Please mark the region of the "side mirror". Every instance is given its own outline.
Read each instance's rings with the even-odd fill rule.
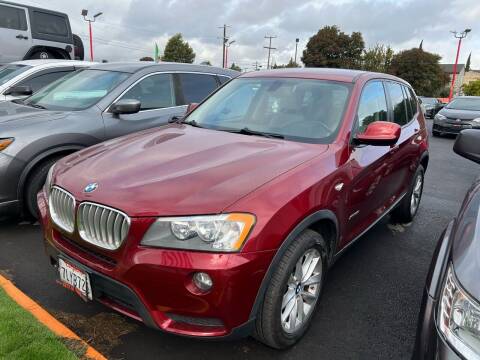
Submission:
[[[138,113],[140,110],[141,106],[141,102],[135,99],[122,99],[113,104],[110,108],[110,111],[114,114],[120,115],[121,114],[131,114]]]
[[[190,103],[187,108],[187,110],[186,115],[190,114],[193,111],[199,106],[199,103]]]
[[[29,96],[33,94],[33,91],[31,87],[29,86],[13,86],[3,93],[5,94],[3,95],[8,95],[25,96]]]
[[[357,134],[354,140],[357,144],[362,144],[378,146],[390,146],[396,144],[396,143],[400,137],[401,132],[401,128],[398,124],[389,122],[381,121],[377,121],[368,125],[364,133],[361,134]]]
[[[463,157],[473,161],[480,164],[480,130],[468,129],[460,132],[455,141],[453,148],[454,152]]]

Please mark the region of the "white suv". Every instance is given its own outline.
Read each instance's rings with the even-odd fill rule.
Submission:
[[[0,0],[0,64],[10,63],[14,61],[30,59],[63,59],[68,60],[77,58],[83,61],[83,45],[80,38],[72,33],[69,20],[66,14],[58,12],[24,5],[16,4]]]
[[[90,66],[97,63],[84,61],[62,60],[27,60],[16,62],[0,67],[0,102],[10,100],[28,97],[45,86],[76,70]]]

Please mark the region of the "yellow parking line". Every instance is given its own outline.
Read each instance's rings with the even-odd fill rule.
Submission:
[[[48,328],[55,334],[60,337],[70,339],[77,340],[84,344],[87,350],[85,356],[90,359],[101,360],[106,360],[106,358],[83,340],[71,330],[52,316],[44,309],[20,290],[14,286],[12,282],[0,275],[0,285],[11,298],[20,306],[29,312],[40,322]]]

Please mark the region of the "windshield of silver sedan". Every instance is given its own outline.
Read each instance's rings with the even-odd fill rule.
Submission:
[[[347,83],[322,80],[316,80],[293,78],[239,78],[230,82],[207,100],[185,119],[185,123],[200,127],[232,132],[248,135],[263,136],[312,143],[329,143],[335,138],[343,118],[348,101],[352,85]]]

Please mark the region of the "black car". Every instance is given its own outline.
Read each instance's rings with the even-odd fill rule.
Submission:
[[[433,118],[444,106],[444,105],[441,101],[436,98],[430,97],[419,96],[418,98],[419,98],[422,104],[424,109],[424,113],[427,118]]]
[[[480,182],[480,178],[473,185],[467,194],[457,218],[451,221],[441,236],[435,251],[427,279],[418,326],[417,336],[413,359],[480,359]],[[474,130],[463,130],[457,138],[454,147],[456,153],[480,164],[480,131]]]
[[[464,96],[460,97],[456,97],[451,101],[441,110],[435,116],[432,131],[433,136],[437,136],[445,134],[458,134],[461,130],[468,129],[480,129],[480,96]]]

